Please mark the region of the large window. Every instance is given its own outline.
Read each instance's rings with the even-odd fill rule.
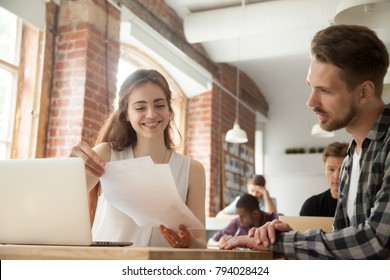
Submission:
[[[14,118],[19,67],[19,61],[21,30],[21,23],[15,15],[0,7],[0,159],[5,159],[10,157],[13,131],[14,125]]]
[[[35,156],[39,109],[40,92],[42,56],[41,55],[42,32],[37,28],[28,24],[13,14],[1,7],[0,8],[0,159],[17,158],[26,158]]]

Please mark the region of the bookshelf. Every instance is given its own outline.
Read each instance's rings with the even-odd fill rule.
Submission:
[[[235,198],[237,196],[247,192],[246,184],[249,177],[250,177],[255,173],[254,158],[254,150],[246,144],[226,143],[223,136],[222,141],[223,150],[221,155],[222,165],[222,170],[221,174],[222,184],[221,183],[222,189],[221,196],[222,208],[230,204]]]

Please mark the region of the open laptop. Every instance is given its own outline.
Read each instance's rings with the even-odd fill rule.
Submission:
[[[28,159],[0,160],[0,243],[13,244],[65,245],[75,245],[82,246],[95,245],[126,246],[132,244],[124,242],[92,242],[92,237],[88,201],[84,162],[81,158],[46,158],[44,159]]]
[[[279,216],[279,220],[283,222],[288,223],[294,230],[301,231],[305,231],[309,229],[320,228],[326,232],[332,232],[332,227],[334,218],[332,217],[307,216]]]

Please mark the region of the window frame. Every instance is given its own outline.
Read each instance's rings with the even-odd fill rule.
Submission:
[[[11,158],[13,146],[13,140],[16,115],[15,117],[17,99],[20,86],[20,82],[19,79],[22,69],[20,61],[22,45],[23,22],[18,16],[14,15],[16,19],[16,31],[17,33],[14,48],[14,57],[12,62],[6,61],[0,58],[0,68],[5,71],[10,73],[12,76],[12,81],[10,86],[9,99],[8,105],[9,109],[8,121],[7,130],[5,138],[1,138],[0,134],[0,143],[5,145],[5,155],[0,155],[0,159],[7,159]]]
[[[34,158],[37,147],[38,124],[40,116],[40,109],[42,74],[42,66],[44,47],[43,32],[37,28],[27,23],[22,19],[15,15],[17,22],[17,34],[15,43],[14,62],[12,63],[0,59],[0,67],[11,74],[13,78],[11,87],[10,96],[9,109],[7,133],[5,138],[0,139],[0,145],[5,144],[5,154],[0,154],[0,159],[21,158]],[[30,57],[31,46],[31,42],[35,43],[33,56]],[[32,117],[26,121],[26,116]]]

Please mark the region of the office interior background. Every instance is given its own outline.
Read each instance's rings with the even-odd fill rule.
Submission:
[[[311,38],[318,31],[332,24],[343,0],[279,0],[261,1],[219,0],[51,0],[0,0],[0,158],[4,158],[65,157],[73,145],[82,140],[92,144],[105,117],[113,108],[117,89],[124,78],[137,68],[153,68],[158,70],[168,79],[173,93],[176,123],[183,138],[178,150],[202,162],[206,171],[206,214],[212,218],[235,193],[228,193],[229,184],[238,184],[238,190],[245,190],[245,178],[254,172],[265,175],[270,195],[276,198],[278,211],[287,215],[297,215],[305,199],[328,188],[323,172],[322,148],[333,141],[350,142],[351,138],[344,130],[336,131],[334,137],[322,138],[311,136],[311,129],[318,120],[306,103],[310,90],[306,83]],[[224,141],[226,132],[231,129],[237,117],[248,138],[248,143],[231,145]],[[374,28],[390,50],[390,16],[385,23]],[[390,94],[387,90],[383,97],[388,104]]]

